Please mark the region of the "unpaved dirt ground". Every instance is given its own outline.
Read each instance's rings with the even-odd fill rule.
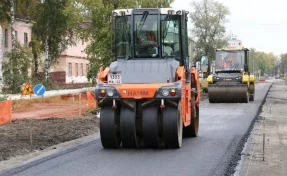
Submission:
[[[15,120],[7,124],[0,126],[0,160],[6,160],[14,156],[27,154],[31,152],[31,146],[33,151],[38,150],[42,150],[48,147],[61,143],[79,138],[93,134],[99,132],[99,120],[96,116],[96,114],[89,113],[80,117],[60,118],[49,118],[41,120],[29,119]],[[31,136],[32,138],[32,146],[31,143]]]
[[[80,95],[65,95],[53,97],[13,101],[12,114],[12,122],[0,126],[0,161],[8,159],[15,156],[27,154],[36,150],[42,150],[46,148],[57,144],[76,139],[96,133],[99,131],[99,120],[96,116],[96,110],[88,110],[87,105],[88,101],[85,93]],[[32,146],[31,143],[31,138],[32,140]]]
[[[87,111],[87,100],[85,95],[81,95],[80,100],[78,95],[65,95],[67,96],[62,96],[39,99],[13,101],[12,122],[0,126],[0,161],[5,160],[20,155],[24,155],[37,150],[42,150],[48,147],[61,143],[76,139],[96,133],[99,131],[99,120],[96,116],[98,109],[91,111]],[[207,94],[202,92],[201,95],[201,101],[208,99]],[[31,146],[31,135],[32,137],[32,151]]]
[[[262,112],[259,117],[259,118],[255,124],[250,136],[248,139],[246,146],[242,153],[241,161],[234,176],[239,176],[243,175],[250,176],[287,176],[287,107],[287,81],[279,80],[275,80],[269,92],[265,103],[262,108]],[[265,134],[265,140],[263,139]]]

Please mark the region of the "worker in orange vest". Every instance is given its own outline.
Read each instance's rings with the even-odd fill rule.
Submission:
[[[148,31],[148,33],[147,40],[150,41],[156,41],[154,32],[152,31]]]
[[[232,61],[232,57],[230,56],[228,56],[224,58],[223,66],[226,70],[226,68],[231,68]]]

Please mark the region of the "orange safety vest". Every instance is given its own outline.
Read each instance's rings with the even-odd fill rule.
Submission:
[[[224,62],[223,66],[224,64],[224,68],[229,68],[230,67],[230,63]]]
[[[232,56],[229,56],[227,59],[229,62],[225,62],[225,59],[224,61],[224,65],[223,63],[224,67],[225,68],[230,68],[231,67],[231,63],[230,62],[234,62],[235,60],[236,59]]]
[[[148,38],[147,36],[148,41],[155,41],[155,34],[152,32],[148,32]]]

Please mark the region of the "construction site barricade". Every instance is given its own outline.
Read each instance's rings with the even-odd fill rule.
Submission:
[[[7,100],[5,101],[0,101],[0,125],[10,122],[12,118],[12,111],[11,113],[12,107],[12,100]]]
[[[95,94],[90,91],[87,91],[87,95],[88,105],[88,109],[98,108],[97,107],[97,102],[95,96]]]

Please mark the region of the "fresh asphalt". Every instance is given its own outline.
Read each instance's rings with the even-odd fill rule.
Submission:
[[[248,104],[209,104],[207,99],[200,104],[200,123],[199,136],[195,138],[184,138],[182,148],[170,150],[158,149],[125,149],[107,150],[102,148],[100,138],[86,145],[81,146],[74,150],[63,155],[56,156],[46,161],[41,161],[37,164],[26,168],[19,172],[12,174],[18,176],[82,176],[136,176],[151,176],[158,175],[173,176],[190,175],[195,176],[228,175],[232,174],[240,155],[242,148],[263,101],[270,87],[271,83],[258,83],[256,87],[255,101]],[[13,173],[12,169],[9,173]]]

